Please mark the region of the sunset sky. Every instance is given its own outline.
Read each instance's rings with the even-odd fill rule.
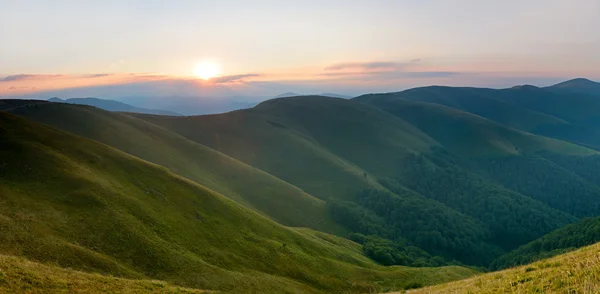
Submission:
[[[391,91],[432,84],[501,87],[525,83],[544,85],[575,77],[600,78],[600,0],[529,0],[483,1],[479,0],[367,1],[309,1],[232,0],[210,1],[109,0],[105,1],[31,0],[0,0],[0,97],[91,96],[115,98],[128,95],[267,96],[292,91],[303,93],[332,92],[351,95],[372,92]],[[194,74],[198,64],[218,65],[219,73],[207,81]]]

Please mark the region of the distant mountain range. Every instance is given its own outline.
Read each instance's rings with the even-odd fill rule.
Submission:
[[[108,111],[125,112],[140,113],[162,115],[176,116],[180,116],[181,114],[175,112],[163,110],[141,108],[132,106],[128,104],[117,101],[89,97],[87,98],[72,98],[64,100],[56,97],[48,99],[49,102],[62,103],[85,105],[97,107]]]
[[[186,115],[196,115],[222,113],[241,109],[250,108],[256,105],[258,102],[249,101],[247,97],[237,97],[233,96],[226,99],[188,96],[171,96],[159,97],[138,96],[122,97],[117,100],[137,107],[141,107],[155,109],[161,109]]]

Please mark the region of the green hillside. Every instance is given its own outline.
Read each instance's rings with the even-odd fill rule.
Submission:
[[[510,156],[544,151],[570,155],[595,154],[592,150],[568,143],[515,130],[471,114],[433,104],[402,100],[397,112],[384,108],[379,109],[353,101],[321,97],[294,97],[267,101],[252,109],[216,115],[183,118],[136,115],[150,122],[164,127],[271,173],[333,204],[334,219],[358,233],[379,236],[399,243],[408,242],[434,255],[471,264],[485,265],[505,250],[511,250],[577,219],[558,205],[553,209],[546,201],[505,188],[497,179],[472,168],[472,162],[463,162],[463,157],[478,155],[482,158],[493,156]]]
[[[355,98],[355,100],[368,104],[389,103],[395,100],[401,99],[439,104],[481,116],[506,126],[530,132],[535,130],[541,126],[550,125],[559,126],[568,124],[567,122],[552,116],[534,111],[528,109],[505,101],[500,96],[498,90],[481,88],[451,87],[432,86],[411,89],[400,92],[380,94],[368,94]]]
[[[25,101],[8,100],[4,102],[11,105],[11,112],[42,123],[109,145],[127,153],[163,166],[176,173],[192,180],[268,216],[285,225],[315,228],[326,232],[343,233],[344,229],[333,222],[327,215],[325,202],[305,193],[298,188],[268,174],[214,150],[144,121],[125,114],[113,113],[92,107],[55,103],[44,103]]]
[[[0,255],[0,293],[125,293],[129,294],[134,293],[208,293],[208,292],[194,289],[179,287],[157,280],[137,280],[118,278],[96,274],[85,273],[42,264],[29,261],[23,258]]]
[[[406,292],[411,294],[424,293],[483,293],[595,293],[600,287],[598,276],[600,272],[600,263],[598,256],[600,249],[600,243],[580,249],[574,252],[543,260],[527,265],[501,271],[489,273],[456,282],[413,290]]]
[[[405,122],[371,107],[366,107],[344,99],[313,96],[303,96],[270,100],[262,103],[252,109],[231,112],[224,114],[180,118],[157,116],[135,115],[151,122],[165,127],[190,139],[215,149],[270,173],[303,189],[314,196],[324,199],[332,197],[339,198],[349,198],[358,189],[373,186],[373,178],[363,176],[365,172],[379,174],[394,174],[398,168],[389,162],[399,161],[408,155],[426,150],[436,143],[421,132]]]
[[[394,240],[404,239],[435,255],[441,255],[450,260],[456,259],[467,263],[491,260],[487,255],[496,251],[487,241],[490,234],[486,225],[450,208],[445,205],[413,192],[392,193],[378,182],[381,177],[398,174],[403,167],[401,163],[415,154],[429,150],[426,142],[434,147],[437,143],[412,126],[385,112],[347,100],[322,97],[310,97],[304,96],[267,101],[250,110],[237,111],[226,114],[180,118],[155,116],[138,116],[265,170],[327,201],[340,200],[356,203],[384,220],[387,227],[395,227],[375,234]],[[339,205],[335,216],[337,221],[347,226],[358,228],[362,222],[352,209],[344,205],[341,213]],[[373,199],[365,202],[364,191],[373,191]],[[385,208],[397,210],[394,214],[377,208],[385,203]],[[373,234],[362,226],[358,233]],[[559,218],[558,222],[567,223],[564,219]],[[413,222],[417,216],[421,222]],[[462,236],[463,240],[459,242],[457,236]]]
[[[458,156],[450,157],[442,152],[428,156],[429,160],[413,160],[407,167],[403,176],[408,186],[424,194],[439,192],[439,188],[431,187],[443,185],[443,190],[456,194],[466,184],[464,180],[453,182],[453,178],[471,178],[475,181],[481,181],[485,178],[513,191],[540,201],[553,208],[580,217],[594,216],[600,214],[600,204],[596,199],[600,192],[599,181],[586,179],[575,173],[578,166],[570,165],[569,162],[581,162],[580,158],[589,158],[597,152],[577,145],[516,130],[464,111],[436,104],[408,100],[392,96],[378,95],[369,98],[368,103],[394,114],[415,125]],[[442,174],[440,168],[420,167],[423,163],[444,160],[446,166],[455,165]],[[487,189],[478,199],[501,192],[502,187],[494,188],[495,192],[484,187],[475,189],[481,192]],[[462,205],[469,200],[452,198],[447,204]],[[512,194],[511,199],[519,196],[507,190],[504,194]],[[555,163],[558,153],[563,160]],[[529,212],[523,210],[524,220]],[[484,186],[491,187],[495,185],[488,184]],[[519,227],[528,232],[524,226]],[[494,91],[484,89],[480,91]],[[363,100],[370,96],[363,96]],[[430,197],[440,196],[435,194]]]
[[[600,217],[586,218],[576,223],[565,226],[554,231],[521,247],[502,256],[493,262],[492,268],[500,269],[530,263],[539,260],[557,255],[599,242],[600,242]]]
[[[350,241],[322,233],[286,228],[220,195],[160,167],[98,143],[2,113],[0,119],[0,192],[2,204],[0,208],[0,253],[25,257],[31,260],[63,267],[136,279],[157,279],[186,287],[237,292],[310,292],[333,291],[364,292],[376,289],[399,289],[415,283],[432,284],[472,275],[472,270],[459,267],[428,268],[384,267],[375,264],[360,253],[360,246]]]
[[[600,148],[600,129],[598,123],[600,116],[598,94],[597,90],[599,84],[585,79],[576,79],[545,88],[540,88],[526,85],[499,90],[492,89],[474,88],[441,87],[437,86],[417,88],[400,92],[380,94],[368,94],[354,99],[367,104],[388,103],[398,99],[439,104],[474,114],[512,128],[567,141],[598,149]]]
[[[516,130],[461,110],[433,103],[406,100],[401,98],[389,99],[384,95],[381,100],[376,97],[368,99],[367,103],[397,116],[414,125],[452,151],[458,154],[471,156],[482,155],[504,155],[539,152],[544,151],[575,155],[587,155],[595,153],[586,148],[565,142],[534,135]]]

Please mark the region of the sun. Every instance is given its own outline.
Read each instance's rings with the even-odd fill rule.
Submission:
[[[218,64],[214,62],[201,62],[195,66],[194,71],[193,70],[194,75],[202,79],[207,80],[216,76],[220,74],[220,69]]]

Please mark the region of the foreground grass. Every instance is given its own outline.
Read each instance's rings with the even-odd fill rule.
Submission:
[[[469,279],[421,289],[408,291],[413,294],[422,293],[597,293],[600,288],[600,242],[573,252],[523,266],[473,277]]]
[[[132,280],[87,273],[55,267],[29,261],[23,258],[0,255],[0,293],[130,293],[207,293],[204,291],[174,286],[162,281],[152,280]]]

